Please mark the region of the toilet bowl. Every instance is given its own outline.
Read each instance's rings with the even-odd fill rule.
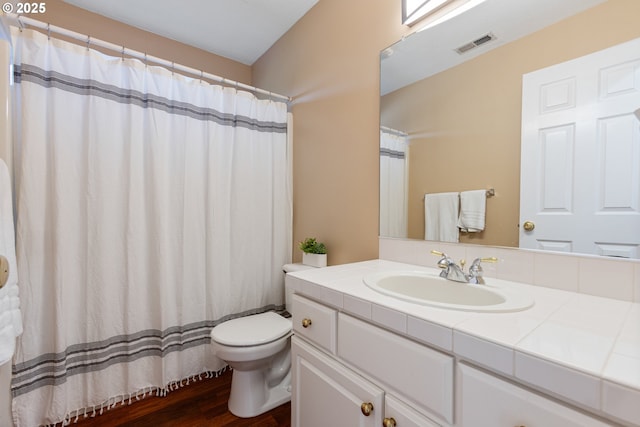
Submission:
[[[226,362],[233,370],[231,389],[228,405],[229,411],[238,417],[247,418],[259,415],[291,400],[291,375],[290,340],[292,333],[292,324],[290,319],[274,312],[266,312],[226,321],[216,326],[211,331],[212,346],[215,355]],[[296,271],[307,268],[297,264],[284,266],[284,272]],[[286,306],[289,307],[292,290],[286,289]]]
[[[292,325],[290,320],[274,312],[267,312],[228,321],[214,327],[211,333],[212,343],[214,354],[233,368],[231,391],[228,406],[230,412],[239,417],[245,418],[254,417],[290,400],[290,340]]]

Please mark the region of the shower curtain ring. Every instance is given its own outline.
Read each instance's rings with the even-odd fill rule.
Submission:
[[[121,57],[121,58],[124,63],[125,57],[125,46],[122,46]]]
[[[91,49],[90,48],[91,38],[90,36],[87,36],[87,40],[86,45],[87,50]]]
[[[47,23],[47,37],[49,41],[51,38],[51,34],[50,23]]]

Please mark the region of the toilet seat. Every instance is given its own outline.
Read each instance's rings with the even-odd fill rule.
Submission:
[[[238,347],[254,346],[268,343],[276,340],[290,333],[292,329],[292,325],[291,321],[274,312],[267,312],[230,320],[222,323],[214,327],[211,332],[211,338],[216,342],[223,345]]]

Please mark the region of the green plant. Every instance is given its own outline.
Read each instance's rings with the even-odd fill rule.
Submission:
[[[317,242],[316,238],[307,238],[299,243],[299,249],[306,253],[319,254],[326,254],[327,252],[325,245],[321,242]]]

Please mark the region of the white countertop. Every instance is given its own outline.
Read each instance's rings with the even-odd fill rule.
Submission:
[[[529,294],[535,301],[534,306],[524,311],[505,313],[486,313],[450,310],[407,302],[378,293],[364,284],[363,277],[373,273],[396,270],[440,272],[436,269],[382,260],[368,261],[289,273],[287,282],[296,292],[430,345],[514,379],[605,417],[613,417],[630,425],[640,425],[640,304],[488,278],[486,282]]]

